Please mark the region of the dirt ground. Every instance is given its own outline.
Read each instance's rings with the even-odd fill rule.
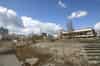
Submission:
[[[3,48],[9,47],[7,48],[12,48],[16,49],[14,53],[14,54],[16,57],[19,63],[18,65],[25,64],[29,63],[30,64],[33,66],[89,66],[87,62],[87,58],[83,55],[81,53],[81,49],[84,44],[88,44],[86,43],[81,43],[77,41],[71,40],[60,40],[58,41],[52,41],[54,42],[49,41],[45,41],[34,43],[23,41],[15,43],[11,42],[7,41],[9,42],[5,42],[1,43],[0,47],[5,47]],[[18,44],[17,46],[16,44],[17,44]],[[15,44],[16,46],[15,48]]]
[[[18,57],[19,61],[22,61],[26,62],[26,59],[33,58],[37,59],[38,60],[34,61],[36,63],[33,63],[33,66],[86,66],[86,62],[87,63],[83,56],[80,55],[80,49],[82,44],[78,42],[72,41],[60,41],[50,42],[46,41],[44,42],[40,42],[35,44],[23,46],[17,47],[17,52],[16,56]]]

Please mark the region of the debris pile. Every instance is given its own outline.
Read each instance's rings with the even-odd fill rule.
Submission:
[[[70,45],[66,45],[66,43],[59,44],[54,42],[55,43],[40,43],[29,45],[19,46],[15,48],[17,48],[16,51],[16,55],[19,60],[22,64],[24,64],[28,63],[34,66],[86,66],[87,63],[86,62],[83,56],[80,55],[80,47],[72,47],[72,45],[68,44]]]

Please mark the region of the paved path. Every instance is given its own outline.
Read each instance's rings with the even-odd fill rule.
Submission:
[[[15,55],[11,54],[7,55],[0,55],[0,66],[21,66],[18,61]]]

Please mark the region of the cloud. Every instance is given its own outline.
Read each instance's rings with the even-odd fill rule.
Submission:
[[[97,30],[100,31],[100,22],[97,22],[95,26],[93,27]]]
[[[66,8],[66,6],[62,0],[59,0],[58,3],[58,5],[62,7],[62,8]]]
[[[81,18],[79,17],[87,16],[88,12],[87,11],[83,11],[79,10],[81,11],[72,12],[72,13],[69,17],[68,15],[68,19]]]
[[[97,22],[94,26],[94,28],[98,35],[100,36],[100,22]]]
[[[9,31],[13,31],[14,33],[15,29],[22,28],[23,27],[23,23],[22,25],[21,19],[20,19],[16,16],[16,12],[14,10],[5,8],[5,7],[0,6],[0,27],[5,27],[9,29],[11,30]]]
[[[45,22],[45,23],[38,20],[32,19],[31,17],[23,16],[21,17],[24,27],[24,32],[31,32],[37,34],[42,32],[51,33],[55,33],[61,29],[63,28],[59,27],[61,26],[54,23],[49,22]]]
[[[62,27],[61,26],[51,22],[41,22],[40,20],[36,20],[31,17],[24,16],[18,17],[16,12],[14,10],[10,9],[0,6],[0,27],[3,27],[8,28],[11,33],[24,34],[32,34],[32,33],[36,34],[40,34],[42,32],[51,33],[55,33],[61,29]]]

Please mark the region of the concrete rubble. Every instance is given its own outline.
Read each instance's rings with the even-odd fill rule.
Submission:
[[[45,43],[41,42],[43,43],[38,43],[30,45],[18,46],[16,51],[17,51],[16,55],[20,62],[22,62],[22,64],[28,63],[32,65],[30,66],[86,66],[87,62],[86,63],[86,58],[85,60],[83,55],[82,57],[80,54],[80,47],[78,43],[74,43],[77,44],[73,46],[72,43],[56,42],[43,42]]]

